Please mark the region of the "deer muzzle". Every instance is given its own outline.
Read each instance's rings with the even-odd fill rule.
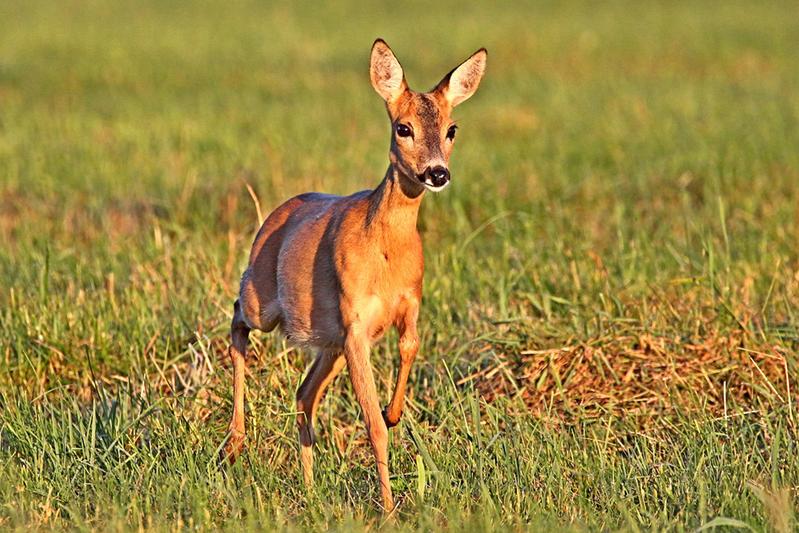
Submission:
[[[436,192],[441,190],[447,186],[450,180],[450,172],[445,166],[437,166],[428,167],[420,177],[420,180],[428,190]]]

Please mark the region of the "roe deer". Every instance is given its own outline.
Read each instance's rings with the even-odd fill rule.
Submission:
[[[485,70],[487,51],[482,48],[445,76],[431,92],[421,93],[409,90],[400,64],[385,42],[378,38],[371,49],[370,74],[373,87],[385,101],[392,127],[389,167],[379,187],[344,197],[313,193],[302,194],[283,203],[267,217],[254,240],[247,268],[242,276],[239,297],[234,306],[229,353],[233,366],[233,413],[223,457],[233,462],[242,450],[245,433],[244,417],[245,355],[250,329],[268,332],[278,326],[291,343],[317,349],[317,355],[296,396],[302,471],[307,485],[313,484],[314,415],[325,389],[346,364],[375,456],[384,512],[392,511],[393,501],[389,480],[387,445],[388,428],[397,424],[402,413],[409,370],[420,346],[416,326],[422,290],[423,260],[421,240],[416,227],[419,206],[426,190],[439,191],[450,182],[448,163],[457,127],[450,118],[452,108],[469,98],[476,90]],[[370,347],[393,324],[399,332],[400,365],[391,402],[382,413],[370,364]]]

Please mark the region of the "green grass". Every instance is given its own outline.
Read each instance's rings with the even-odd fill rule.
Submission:
[[[799,11],[790,2],[538,3],[464,5],[460,2],[314,5],[306,3],[11,2],[0,5],[0,525],[14,529],[374,529],[380,526],[371,455],[346,374],[335,383],[320,409],[315,492],[302,488],[292,400],[307,360],[274,335],[253,335],[248,394],[249,448],[240,464],[221,471],[214,462],[230,412],[230,372],[224,356],[233,298],[258,221],[248,184],[266,211],[292,195],[311,190],[343,194],[377,185],[387,165],[389,122],[366,74],[369,46],[380,35],[395,48],[413,88],[426,89],[480,45],[489,49],[488,72],[478,94],[456,112],[461,127],[451,166],[453,185],[425,199],[420,219],[427,265],[420,329],[422,345],[403,422],[392,432],[390,453],[399,529],[692,530],[705,524],[787,531],[797,527],[799,367]],[[394,335],[374,350],[373,363],[386,402],[397,357]]]

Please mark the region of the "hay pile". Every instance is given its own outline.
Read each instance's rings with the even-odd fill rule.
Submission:
[[[794,407],[799,401],[799,385],[789,369],[786,348],[778,345],[747,348],[742,331],[724,335],[714,332],[699,341],[695,341],[649,335],[613,337],[551,349],[501,353],[494,359],[498,364],[487,366],[459,381],[460,385],[472,384],[489,403],[501,397],[518,398],[535,414],[545,418],[578,416],[584,419],[603,416],[651,418],[675,411],[703,409],[721,416],[743,411],[788,404],[788,398],[793,398]]]

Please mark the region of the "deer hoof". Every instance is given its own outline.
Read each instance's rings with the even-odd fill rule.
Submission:
[[[223,465],[226,463],[233,465],[243,450],[244,446],[244,436],[231,436],[226,444],[219,453],[219,464]]]
[[[385,407],[382,411],[382,415],[387,427],[387,428],[391,428],[397,425],[398,424],[401,417],[401,412],[400,415],[394,420],[393,420],[388,416],[386,408]]]

